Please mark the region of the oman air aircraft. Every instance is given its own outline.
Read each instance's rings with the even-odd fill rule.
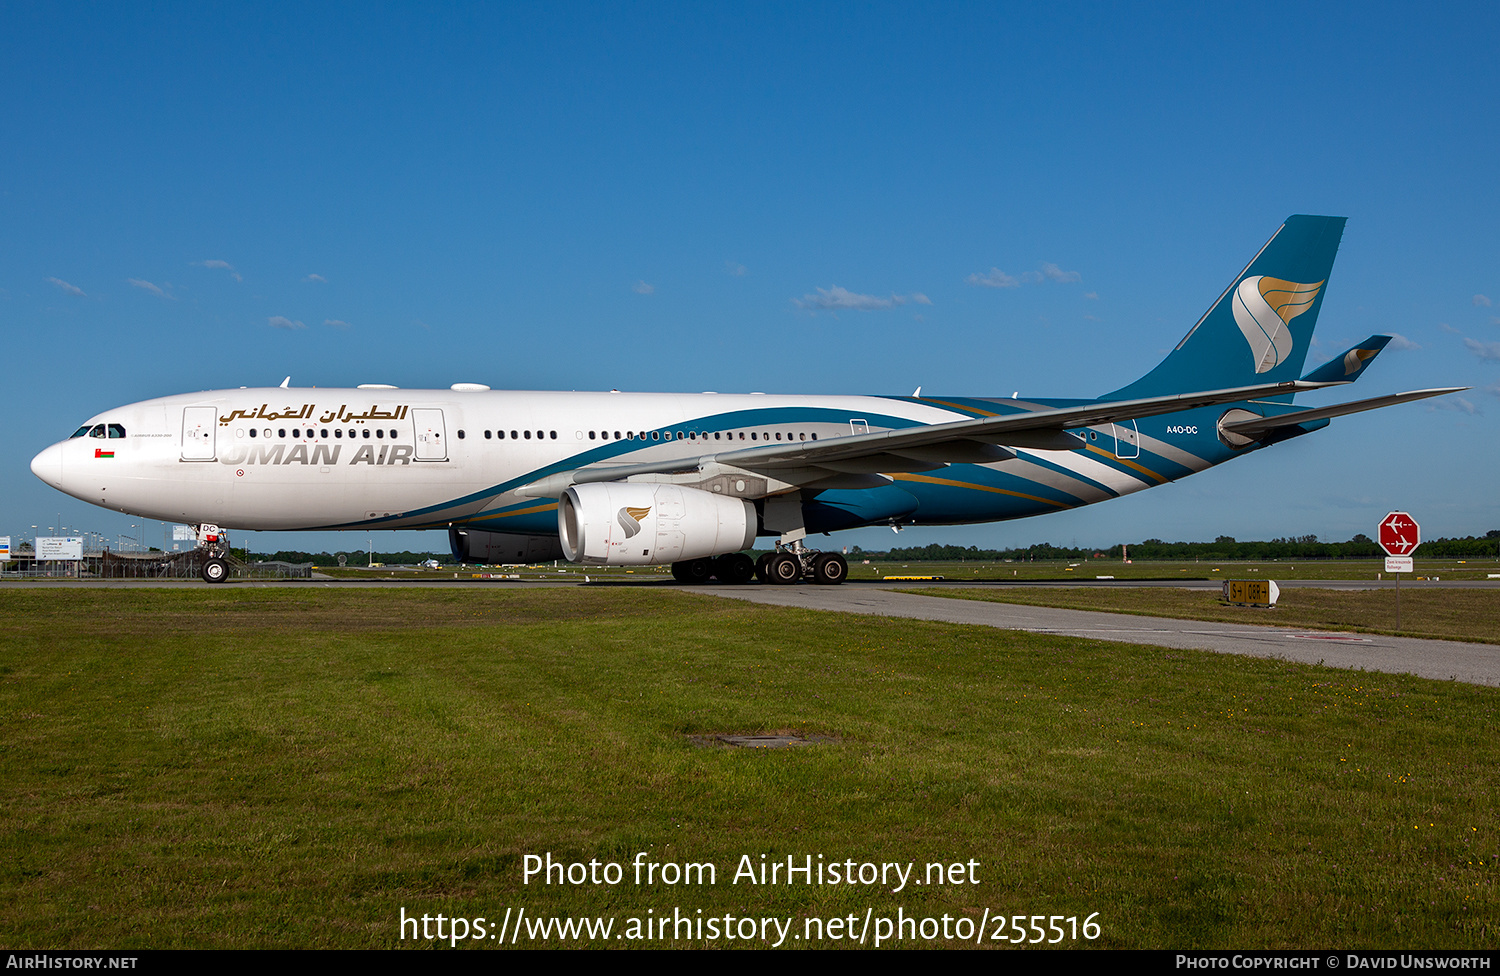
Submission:
[[[1293,404],[1295,393],[1356,381],[1391,337],[1373,336],[1304,376],[1303,368],[1345,222],[1342,217],[1290,216],[1162,362],[1140,379],[1094,400],[951,396],[858,396],[509,392],[463,382],[447,390],[406,390],[378,384],[345,389],[240,389],[170,396],[104,411],[32,460],[33,473],[62,492],[112,510],[200,526],[205,580],[227,577],[223,530],[447,529],[456,558],[475,563],[530,562],[562,558],[589,566],[669,565],[683,581],[842,583],[848,570],[843,557],[804,545],[809,536],[861,526],[952,525],[1020,518],[1075,508],[1160,485],[1328,425],[1331,418],[1459,390],[1432,388],[1310,409]],[[756,562],[745,551],[767,536],[772,548]]]

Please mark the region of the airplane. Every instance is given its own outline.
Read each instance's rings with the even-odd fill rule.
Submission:
[[[561,558],[588,566],[671,565],[673,577],[684,582],[842,583],[848,572],[843,556],[807,547],[809,536],[857,527],[984,523],[1068,510],[1166,483],[1328,425],[1332,418],[1465,389],[1426,389],[1315,408],[1294,406],[1294,394],[1357,381],[1391,337],[1374,335],[1305,375],[1302,371],[1346,218],[1300,215],[1289,217],[1161,363],[1138,380],[1096,399],[936,396],[828,396],[495,391],[482,384],[459,383],[446,390],[407,390],[376,384],[338,389],[252,388],[167,396],[102,412],[38,454],[30,466],[40,479],[69,495],[115,511],[198,526],[205,581],[228,578],[226,530],[447,529],[455,558],[466,563],[535,562]],[[774,546],[756,562],[745,551],[769,535]]]

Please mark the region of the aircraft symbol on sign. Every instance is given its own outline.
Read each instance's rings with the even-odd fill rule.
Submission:
[[[1389,556],[1408,556],[1420,543],[1420,532],[1418,524],[1405,512],[1396,511],[1388,514],[1379,525],[1378,534],[1378,542]]]

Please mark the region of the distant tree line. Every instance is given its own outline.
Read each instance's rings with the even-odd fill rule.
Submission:
[[[314,553],[283,550],[272,554],[260,553],[248,553],[248,561],[280,561],[292,563],[313,563],[320,566],[338,566],[338,556],[345,555],[348,567],[367,566],[372,558],[369,550],[342,551],[333,553],[323,552]],[[374,552],[374,562],[395,565],[412,565],[431,559],[437,559],[441,564],[454,564],[451,552],[434,553],[424,552],[401,551],[397,552]]]
[[[1130,559],[1183,561],[1188,560],[1261,561],[1296,559],[1371,559],[1385,556],[1377,543],[1364,533],[1344,542],[1319,542],[1315,535],[1242,542],[1224,535],[1211,542],[1166,542],[1156,539],[1105,548],[1063,547],[1045,543],[1010,549],[990,549],[933,544],[923,547],[895,548],[882,552],[853,547],[849,557],[877,561],[977,561],[981,562],[1103,559],[1122,560],[1127,549]],[[1423,541],[1416,553],[1420,557],[1500,557],[1500,530],[1491,530],[1484,535]]]
[[[1171,561],[1203,560],[1240,561],[1264,561],[1298,559],[1375,559],[1385,555],[1374,540],[1362,533],[1345,542],[1319,542],[1315,535],[1243,542],[1221,535],[1212,542],[1166,542],[1157,538],[1105,548],[1056,546],[1048,543],[1005,549],[989,549],[935,544],[873,552],[854,545],[848,558],[884,562],[940,561],[945,562],[976,561],[980,562],[1106,559],[1120,561],[1127,550],[1131,559]],[[1500,528],[1484,535],[1423,541],[1416,554],[1424,558],[1500,558]],[[273,553],[248,553],[248,559],[338,566],[338,555],[345,555],[351,568],[369,564],[369,551],[325,552],[284,551]],[[455,563],[450,552],[375,552],[375,563],[413,565],[432,558],[449,566]]]

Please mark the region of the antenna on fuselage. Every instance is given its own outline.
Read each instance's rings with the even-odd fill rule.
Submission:
[[[287,376],[278,387],[284,389],[289,388],[290,376]]]

